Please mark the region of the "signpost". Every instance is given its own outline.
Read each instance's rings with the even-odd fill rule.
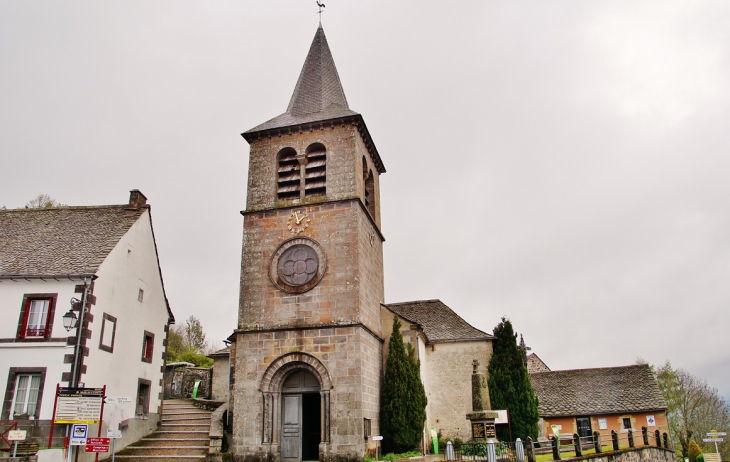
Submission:
[[[720,438],[728,435],[726,432],[718,432],[715,430],[707,433],[705,438],[702,440],[705,442],[710,442],[715,444],[716,452],[718,455],[719,453],[718,443],[724,442],[724,438]]]
[[[122,397],[122,396],[117,397],[107,396],[107,397],[103,399],[106,404],[130,404],[133,402],[131,397],[126,396]]]
[[[379,443],[378,442],[383,440],[383,436],[373,436],[372,438],[375,442],[376,440],[376,458],[375,460],[377,461],[379,457],[378,456],[378,447]]]
[[[26,439],[26,430],[13,430],[8,432],[8,441],[14,441],[13,458],[16,457],[18,441],[22,441]]]

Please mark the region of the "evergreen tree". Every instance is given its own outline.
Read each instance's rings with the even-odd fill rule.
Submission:
[[[503,317],[501,321],[494,329],[493,351],[488,368],[489,375],[488,384],[492,409],[509,409],[510,423],[512,430],[512,437],[524,439],[529,436],[537,440],[538,432],[538,400],[529,378],[525,363],[525,351],[519,348],[516,340],[517,336],[510,321]],[[505,425],[498,425],[497,430],[498,440],[509,440],[509,428]]]
[[[402,453],[416,448],[421,441],[425,419],[426,398],[424,388],[420,378],[419,363],[415,358],[415,352],[411,344],[407,353],[400,330],[401,324],[397,316],[394,316],[393,331],[389,341],[388,356],[381,391],[380,431],[384,438],[382,442],[384,453]]]

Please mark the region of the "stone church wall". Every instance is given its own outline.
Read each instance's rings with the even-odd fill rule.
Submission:
[[[480,364],[480,368],[486,370],[492,353],[492,344],[488,341],[467,341],[463,342],[438,343],[431,345],[426,345],[425,373],[427,378],[424,384],[427,394],[428,401],[427,414],[427,428],[434,427],[441,432],[445,439],[459,438],[466,441],[471,438],[469,422],[466,418],[467,413],[472,412],[471,395],[471,378],[473,369],[472,361],[476,359]]]
[[[363,454],[363,417],[373,418],[373,431],[377,431],[379,401],[380,355],[381,342],[365,329],[357,326],[329,328],[240,333],[231,350],[237,372],[232,394],[235,421],[233,453],[259,454],[262,459],[270,452],[277,453],[278,446],[261,444],[264,431],[263,399],[261,389],[262,380],[272,360],[288,353],[297,352],[306,353],[315,357],[325,366],[332,382],[330,394],[330,442],[324,449],[328,454],[349,455],[350,459],[362,460]]]
[[[277,177],[276,164],[278,152],[287,147],[291,147],[299,154],[305,153],[308,146],[314,143],[322,143],[327,150],[327,200],[337,200],[361,197],[358,193],[357,178],[361,176],[360,160],[357,156],[368,155],[367,150],[361,151],[359,145],[364,149],[362,142],[356,143],[360,138],[357,127],[351,124],[338,124],[320,123],[314,129],[297,127],[287,130],[280,135],[258,138],[251,144],[247,204],[247,210],[259,210],[290,206],[302,205],[306,203],[321,202],[321,198],[285,201],[277,201],[275,192]]]

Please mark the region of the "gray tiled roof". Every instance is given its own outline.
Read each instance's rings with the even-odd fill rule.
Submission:
[[[230,348],[231,347],[227,346],[223,348],[209,354],[207,356],[211,358],[220,357],[229,357],[230,355]]]
[[[646,411],[666,410],[666,405],[655,378],[648,365],[633,365],[620,367],[570,370],[533,373],[530,377],[539,400],[539,416],[544,417],[591,415]]]
[[[427,300],[384,305],[398,315],[410,321],[421,325],[429,343],[473,340],[485,340],[494,338],[494,336],[473,327],[440,300]]]
[[[111,250],[148,207],[144,206],[137,209],[129,209],[127,205],[115,205],[111,206],[79,207],[68,207],[45,209],[20,209],[0,211],[0,276],[48,276],[89,275],[94,274]]]
[[[315,35],[286,112],[246,132],[249,133],[301,124],[334,119],[359,114],[349,108],[339,76],[323,30],[321,24]]]

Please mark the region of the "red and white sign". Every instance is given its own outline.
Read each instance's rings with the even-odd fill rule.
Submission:
[[[109,445],[88,445],[88,443],[85,447],[85,452],[88,453],[105,453],[109,452]]]
[[[86,444],[89,445],[109,445],[110,443],[110,438],[88,437],[86,439]]]

